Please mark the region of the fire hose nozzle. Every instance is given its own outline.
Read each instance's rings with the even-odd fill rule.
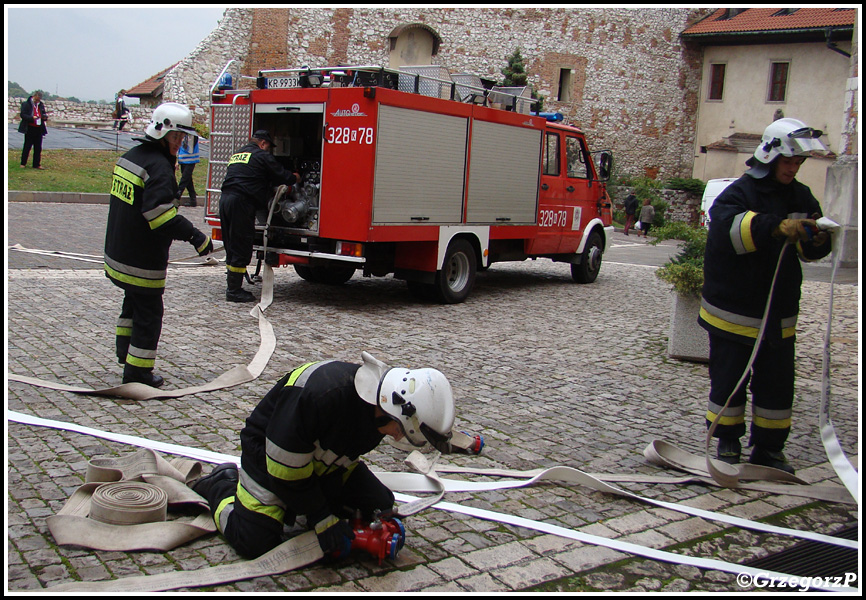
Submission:
[[[348,548],[333,553],[333,557],[340,558],[345,557],[351,550],[358,549],[363,550],[377,559],[380,565],[385,558],[394,559],[405,544],[405,529],[401,521],[395,518],[378,518],[371,523],[364,523],[357,517],[352,523],[354,538]]]

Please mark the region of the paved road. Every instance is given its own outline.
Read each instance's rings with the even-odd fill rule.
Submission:
[[[96,150],[126,150],[138,144],[133,138],[141,136],[141,130],[125,130],[120,132],[109,129],[99,129],[80,127],[69,128],[63,127],[49,127],[49,134],[43,138],[43,149],[73,149]],[[7,124],[7,146],[9,150],[20,150],[23,146],[23,134],[17,132],[17,124]],[[209,143],[203,139],[200,148],[200,155],[205,159],[209,158]]]
[[[458,401],[458,427],[484,434],[487,445],[481,457],[447,456],[442,462],[471,466],[531,469],[565,464],[591,473],[673,474],[648,464],[641,453],[648,442],[662,438],[694,454],[703,451],[703,408],[708,389],[706,365],[669,360],[665,352],[670,301],[668,288],[652,272],[676,246],[652,247],[618,234],[597,281],[588,286],[573,284],[567,266],[543,260],[497,265],[480,275],[472,296],[461,305],[443,306],[416,302],[401,281],[357,276],[339,288],[308,284],[286,268],[277,270],[274,305],[267,311],[277,337],[277,350],[259,379],[235,388],[174,399],[138,402],[58,392],[13,382],[7,383],[7,409],[101,430],[236,455],[239,450],[238,432],[251,409],[286,371],[303,362],[328,358],[357,361],[364,349],[393,364],[437,366],[450,378]],[[372,592],[489,593],[532,590],[743,591],[734,574],[645,558],[520,527],[430,509],[406,519],[407,543],[396,559],[381,564],[362,556],[210,589],[222,592]],[[130,453],[130,446],[72,432],[8,422],[7,588],[12,591],[36,590],[75,580],[93,581],[198,568],[241,560],[219,536],[207,536],[168,552],[102,552],[56,544],[45,523],[83,482],[87,459],[98,455]],[[113,329],[122,294],[103,277],[98,264],[12,253],[7,256],[7,356],[9,372],[92,387],[118,384],[121,370],[113,359]],[[446,500],[654,548],[738,563],[792,546],[796,538],[731,527],[617,496],[551,483],[504,491],[449,494]],[[258,344],[258,330],[246,307],[223,302],[224,278],[220,268],[172,268],[166,293],[166,318],[156,366],[171,390],[210,381],[232,365],[249,362]],[[621,484],[637,495],[809,531],[831,533],[858,521],[856,507],[759,492],[725,490],[697,484],[677,485]],[[804,283],[797,366],[798,388],[794,428],[787,451],[800,476],[810,482],[837,482],[822,447],[817,427],[822,351],[830,286],[818,280]],[[12,203],[7,206],[8,242],[100,256],[106,206]],[[855,284],[835,288],[832,353],[833,421],[845,452],[856,462],[859,454],[859,290]],[[374,470],[401,471],[404,453],[385,444],[366,458]],[[182,208],[183,213],[200,223],[202,209]],[[185,244],[174,244],[176,257],[191,255]]]

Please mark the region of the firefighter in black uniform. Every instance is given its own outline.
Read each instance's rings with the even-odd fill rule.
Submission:
[[[107,277],[126,292],[116,330],[116,350],[118,362],[124,365],[123,383],[138,382],[157,388],[164,383],[163,377],[152,373],[162,326],[163,300],[170,246],[173,240],[189,241],[201,257],[213,251],[212,240],[178,212],[174,203],[177,187],[174,171],[178,148],[186,135],[196,135],[190,110],[185,106],[175,103],[164,103],[156,108],[141,143],[119,158],[114,169],[105,239],[104,268]]]
[[[818,230],[815,222],[821,215],[821,208],[807,186],[794,179],[802,163],[811,152],[826,150],[817,139],[821,134],[796,119],[778,119],[765,130],[761,143],[747,163],[751,168],[719,196],[712,207],[704,265],[704,279],[699,324],[709,332],[711,387],[706,420],[708,426],[717,418],[745,370],[755,345],[781,251],[785,252],[776,278],[766,328],[751,372],[737,390],[713,433],[718,440],[717,458],[732,465],[740,462],[740,438],[745,432],[746,384],[752,392],[751,454],[748,462],[794,472],[782,452],[790,430],[794,395],[795,328],[798,315],[802,274],[799,260],[818,260],[832,251],[828,232]]]
[[[274,145],[270,135],[266,130],[256,130],[248,143],[230,157],[225,178],[222,185],[219,209],[222,234],[226,253],[227,281],[226,300],[233,302],[250,302],[255,300],[254,295],[242,288],[244,276],[251,261],[254,240],[256,211],[267,210],[273,188],[283,184],[292,185],[300,179],[299,175],[284,168],[271,154]]]
[[[369,523],[377,512],[393,508],[394,495],[358,458],[377,447],[386,434],[399,441],[403,437],[419,448],[428,442],[437,448],[447,452],[454,419],[454,404],[450,384],[442,373],[434,369],[391,368],[364,352],[362,365],[333,361],[303,364],[282,378],[253,410],[240,434],[242,449],[240,471],[233,462],[217,466],[211,474],[194,482],[191,488],[207,500],[218,529],[240,554],[252,559],[281,544],[284,524],[291,526],[298,515],[305,515],[308,527],[315,528],[325,554],[344,547],[353,535],[347,520],[357,509]]]

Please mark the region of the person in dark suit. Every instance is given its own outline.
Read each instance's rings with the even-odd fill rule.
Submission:
[[[21,120],[18,131],[24,134],[24,144],[21,159],[21,168],[25,168],[32,148],[33,151],[33,169],[44,169],[41,165],[42,137],[47,135],[47,117],[44,105],[42,101],[42,92],[37,90],[22,103],[20,112]]]

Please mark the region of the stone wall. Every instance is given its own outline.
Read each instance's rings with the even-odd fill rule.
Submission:
[[[75,102],[64,100],[55,100],[53,101],[43,101],[48,115],[48,127],[54,127],[82,125],[92,127],[112,127],[114,122],[112,115],[114,108],[114,104],[96,104]],[[21,104],[28,98],[9,98],[7,102],[7,123],[20,123],[20,116]],[[139,124],[138,129],[142,129],[151,116],[152,109],[126,104],[132,113],[133,125]],[[130,127],[126,127],[127,132]]]
[[[699,221],[701,196],[693,193],[680,190],[660,189],[655,192],[669,206],[665,212],[665,222],[682,222],[697,226]],[[633,189],[627,186],[611,186],[607,189],[616,210],[623,210],[624,200]]]
[[[253,9],[227,9],[214,31],[210,34],[187,56],[165,75],[164,82],[163,100],[183,103],[190,106],[194,114],[194,121],[209,124],[210,90],[223,68],[230,60],[236,60],[241,65],[252,44],[252,33]]]
[[[188,103],[199,116],[206,113],[211,85],[228,59],[238,59],[243,74],[253,76],[261,69],[348,64],[389,64],[390,34],[399,24],[422,23],[434,29],[443,40],[433,62],[453,72],[469,72],[499,80],[507,57],[519,47],[526,63],[530,83],[545,99],[545,110],[562,112],[570,122],[586,129],[593,150],[610,149],[615,152],[620,176],[687,177],[691,175],[700,68],[699,50],[683,46],[678,35],[697,14],[681,8],[605,8],[583,9],[539,8],[407,8],[308,8],[228,8],[215,31],[166,76],[165,99]],[[556,102],[559,75],[562,68],[572,69],[571,103]]]

